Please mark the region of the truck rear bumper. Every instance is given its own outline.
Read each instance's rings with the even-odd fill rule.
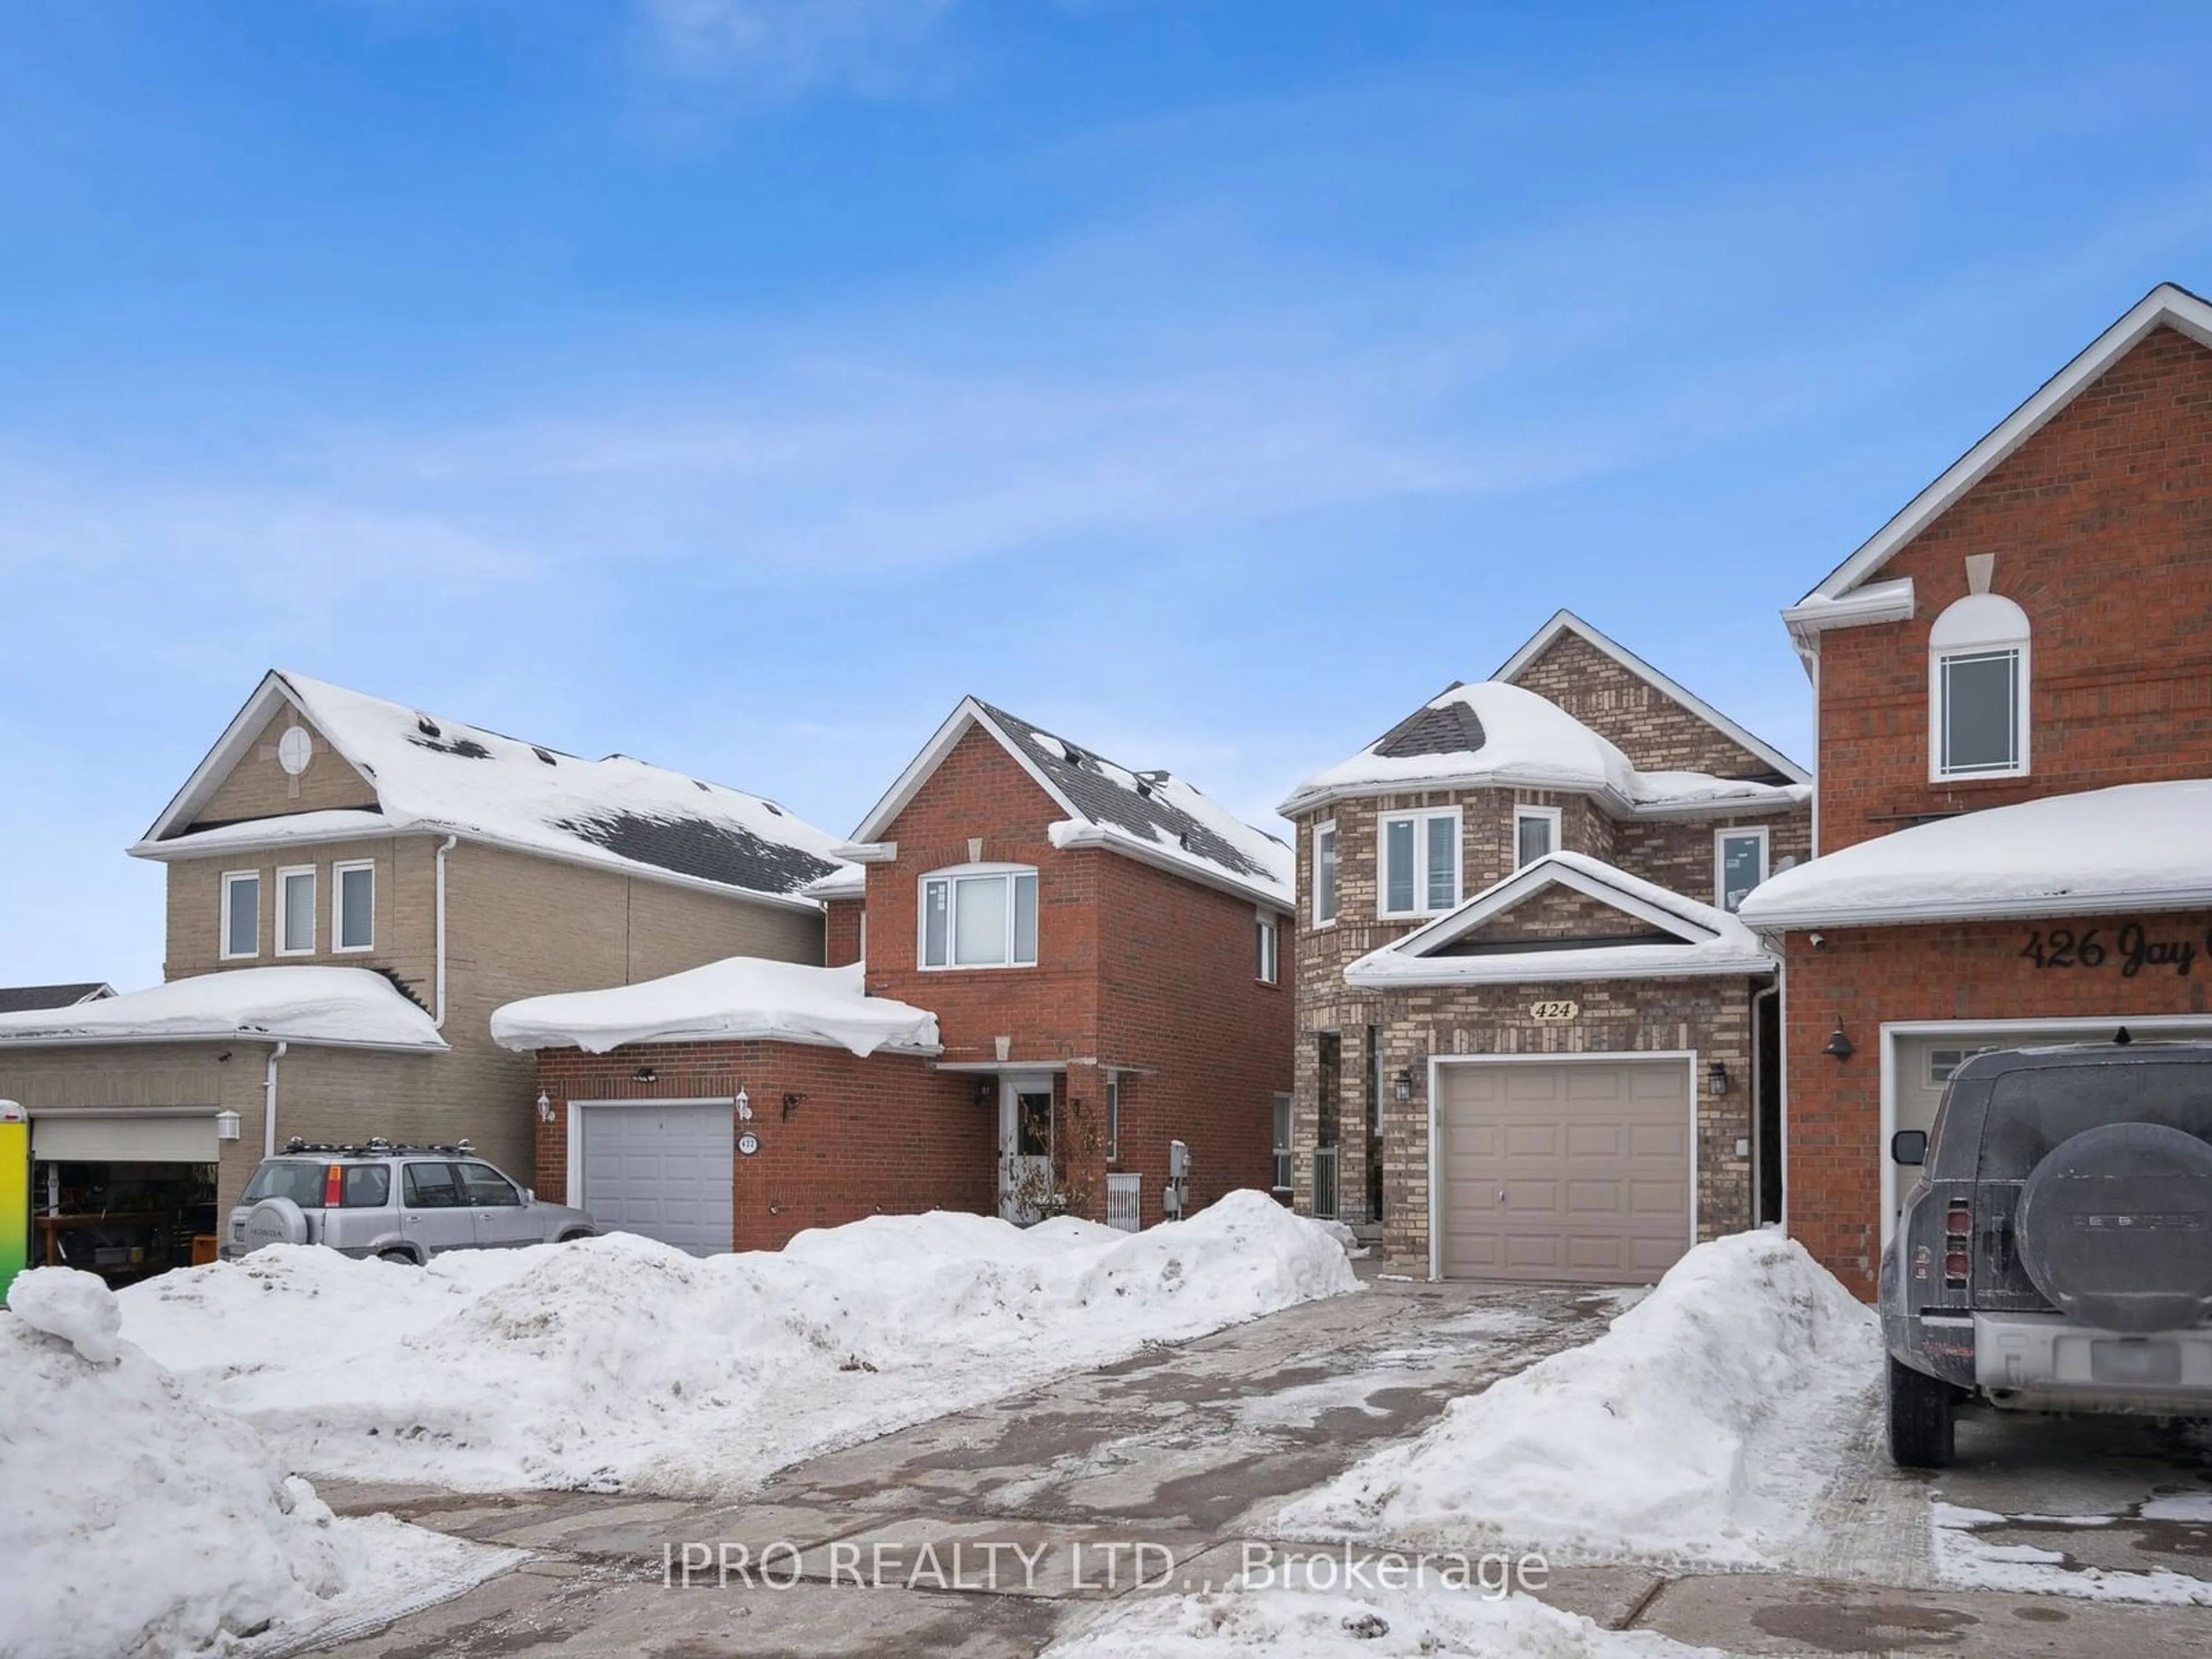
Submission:
[[[2212,1326],[2138,1336],[2084,1327],[2058,1316],[1976,1314],[1973,1318],[1976,1382],[1996,1405],[2027,1409],[2121,1412],[2182,1415],[2212,1414]]]

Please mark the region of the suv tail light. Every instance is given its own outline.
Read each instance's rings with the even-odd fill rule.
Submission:
[[[343,1166],[326,1165],[323,1199],[324,1208],[341,1208],[343,1202]]]
[[[1945,1220],[1945,1249],[1943,1269],[1946,1289],[1966,1289],[1971,1275],[1971,1237],[1972,1231],[1972,1217],[1970,1205],[1963,1200],[1954,1200],[1948,1207]]]

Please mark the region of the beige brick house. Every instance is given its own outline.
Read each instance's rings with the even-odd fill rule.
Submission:
[[[525,1181],[532,1165],[536,1088],[533,1059],[495,1046],[488,1027],[494,1009],[532,994],[624,985],[738,955],[821,963],[824,908],[802,890],[845,866],[830,852],[836,838],[763,799],[618,756],[586,760],[289,673],[270,673],[131,853],[167,866],[165,985],[76,1007],[0,1014],[0,1093],[31,1112],[34,1211],[51,1219],[87,1205],[159,1219],[111,1228],[33,1224],[66,1255],[77,1233],[98,1234],[118,1275],[172,1264],[235,1198],[266,1147],[287,1139],[453,1141],[463,1138]]]
[[[1290,1162],[1297,1206],[1378,1228],[1386,1253],[1436,1276],[1650,1282],[1697,1239],[1743,1228],[1778,1212],[1779,1086],[1776,960],[1731,913],[1753,885],[1808,853],[1810,787],[1804,769],[1584,622],[1562,611],[1486,681],[1448,688],[1357,755],[1307,780],[1280,807],[1297,827],[1297,1077]]]

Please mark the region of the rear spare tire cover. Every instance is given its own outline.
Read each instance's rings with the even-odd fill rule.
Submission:
[[[2017,1224],[2022,1264],[2039,1291],[2069,1316],[2103,1328],[2130,1333],[2167,1330],[2197,1323],[2212,1311],[2212,1145],[2176,1128],[2144,1123],[2119,1123],[2086,1130],[2052,1150],[2032,1171],[2022,1190]]]
[[[307,1219],[295,1202],[288,1198],[277,1197],[261,1200],[249,1212],[245,1223],[244,1243],[248,1252],[275,1243],[305,1244],[307,1241]]]

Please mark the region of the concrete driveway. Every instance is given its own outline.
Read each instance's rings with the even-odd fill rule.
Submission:
[[[524,1654],[736,1659],[743,1656],[953,1655],[1024,1659],[1116,1596],[1227,1585],[1282,1500],[1337,1473],[1380,1442],[1417,1433],[1452,1399],[1600,1333],[1620,1301],[1613,1293],[1379,1281],[1364,1295],[1310,1304],[815,1459],[786,1472],[749,1503],[720,1505],[580,1493],[476,1495],[325,1483],[323,1494],[344,1513],[386,1510],[433,1528],[535,1552],[530,1563],[462,1596],[361,1632],[327,1632],[316,1650],[387,1659]],[[1960,1549],[2027,1544],[2063,1554],[2039,1574],[2118,1568],[2139,1594],[2153,1561],[2179,1582],[2212,1578],[2212,1516],[2194,1523],[2191,1493],[2212,1492],[2212,1460],[2200,1441],[2129,1425],[1966,1424],[1960,1468],[1936,1480],[1889,1469],[1871,1395],[1854,1452],[1786,1572],[1729,1576],[1638,1565],[1559,1569],[1545,1597],[1597,1620],[1747,1654],[2195,1655],[2212,1650],[2212,1607],[2142,1605],[2042,1593],[2059,1588],[2110,1594],[2100,1580],[1976,1589],[1945,1579],[2005,1583]],[[1954,1510],[1984,1520],[1936,1528]]]

